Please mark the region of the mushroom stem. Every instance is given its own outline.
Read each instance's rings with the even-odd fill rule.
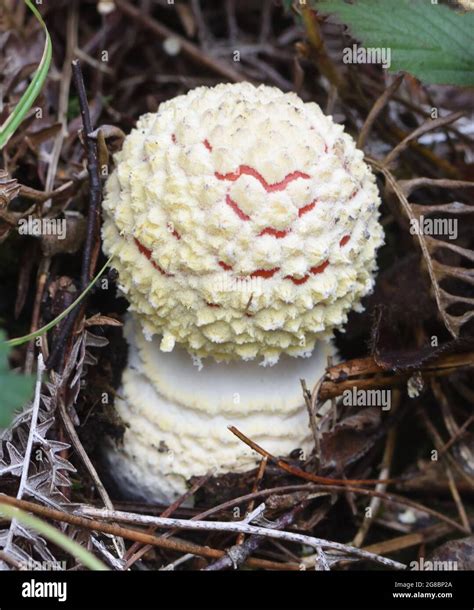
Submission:
[[[299,448],[299,457],[306,458],[313,449],[308,416],[299,381],[302,375],[311,386],[324,374],[328,357],[335,351],[330,344],[319,343],[311,357],[304,359],[283,355],[274,367],[259,366],[252,362],[219,363],[206,360],[201,368],[195,365],[186,351],[177,347],[170,353],[163,353],[159,348],[159,337],[147,342],[138,323],[130,315],[125,326],[125,334],[129,344],[129,358],[115,404],[116,410],[127,427],[121,445],[108,442],[105,458],[119,486],[126,495],[158,502],[171,502],[187,490],[187,481],[211,470],[215,475],[253,470],[258,464],[259,456],[230,432],[228,426],[237,426],[277,455],[287,456]]]

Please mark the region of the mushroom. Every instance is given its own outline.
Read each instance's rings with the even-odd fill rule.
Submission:
[[[160,351],[158,339],[146,340],[137,321],[129,318],[125,327],[129,350],[129,358],[115,404],[119,417],[128,425],[121,448],[111,447],[106,455],[109,468],[120,488],[129,496],[164,503],[171,502],[186,491],[188,481],[194,476],[200,476],[209,472],[215,475],[248,471],[256,466],[259,456],[229,432],[228,426],[233,425],[271,452],[285,456],[293,452],[301,459],[309,456],[312,446],[312,437],[308,424],[308,413],[304,403],[299,379],[303,378],[312,387],[326,368],[327,356],[333,353],[330,345],[324,343],[307,359],[292,358],[284,354],[276,365],[264,369],[253,362],[237,361],[227,364],[210,360],[199,370],[183,348],[177,346],[170,354]]]
[[[218,474],[254,469],[259,457],[226,429],[232,423],[273,453],[285,456],[298,447],[306,453],[311,450],[311,435],[299,381],[300,377],[312,384],[323,374],[328,356],[335,352],[330,340],[335,328],[342,329],[350,309],[362,310],[361,298],[373,289],[377,249],[383,241],[383,231],[378,221],[380,200],[374,178],[352,138],[314,103],[305,103],[296,95],[271,87],[240,83],[198,88],[161,104],[157,112],[142,116],[116,156],[116,168],[105,185],[103,246],[119,273],[120,288],[131,304],[125,331],[130,351],[115,407],[127,427],[121,445],[107,445],[106,458],[112,474],[127,494],[168,503],[186,490],[189,479],[211,471]]]

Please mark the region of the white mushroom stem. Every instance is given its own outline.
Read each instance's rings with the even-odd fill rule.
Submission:
[[[275,455],[287,456],[296,449],[301,449],[303,456],[307,456],[313,447],[308,415],[302,394],[300,379],[304,378],[310,388],[322,375],[327,365],[327,357],[335,352],[330,344],[320,343],[310,358],[294,358],[284,355],[275,366],[268,368],[249,362],[217,363],[211,360],[200,367],[196,366],[186,351],[178,348],[166,355],[159,348],[159,337],[149,342],[144,338],[140,325],[129,318],[124,330],[129,344],[129,358],[115,404],[116,410],[127,427],[121,444],[108,446],[106,458],[113,476],[126,495],[158,502],[169,502],[185,492],[190,478],[211,472],[216,475],[232,472],[244,472],[257,467],[259,456],[228,431],[228,426],[233,425]]]

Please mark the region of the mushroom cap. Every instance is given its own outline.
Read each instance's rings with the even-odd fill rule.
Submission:
[[[283,352],[293,356],[310,355],[317,339],[326,338],[345,323],[349,309],[360,308],[360,299],[373,288],[376,251],[384,239],[378,219],[380,202],[375,180],[352,138],[314,103],[304,103],[295,93],[284,93],[277,88],[240,83],[198,88],[161,104],[157,112],[142,116],[116,156],[116,169],[107,181],[103,233],[105,253],[114,255],[113,264],[119,272],[121,287],[149,338],[156,333],[162,336],[160,350],[171,351],[177,342],[196,357],[212,356],[216,360],[263,358],[265,363],[274,364]]]
[[[228,430],[228,425],[233,425],[273,454],[285,457],[299,447],[306,457],[314,448],[300,382],[303,377],[311,389],[324,373],[328,355],[335,355],[331,344],[319,343],[309,359],[294,359],[284,354],[276,366],[264,368],[251,362],[218,363],[211,360],[201,368],[197,367],[184,349],[178,347],[169,355],[159,350],[159,339],[145,340],[138,323],[130,316],[125,325],[125,335],[129,345],[129,358],[115,402],[116,411],[126,426],[122,442],[118,445],[107,438],[104,456],[110,473],[127,496],[165,503],[173,501],[186,491],[189,479],[209,473],[216,475],[249,471],[257,466],[261,457]]]

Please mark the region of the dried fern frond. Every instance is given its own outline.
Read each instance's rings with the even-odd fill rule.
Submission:
[[[469,286],[474,285],[474,270],[465,267],[445,265],[434,257],[435,253],[442,250],[449,250],[469,260],[474,262],[474,251],[424,234],[419,230],[415,234],[420,246],[426,267],[430,277],[433,291],[440,314],[446,327],[454,338],[458,338],[462,328],[470,319],[474,318],[474,299],[461,295],[453,294],[440,285],[442,281],[448,279],[460,280]],[[461,181],[445,180],[435,180],[427,178],[419,178],[408,181],[398,181],[385,165],[373,159],[368,159],[370,164],[384,175],[388,187],[394,192],[401,204],[403,210],[410,222],[419,223],[422,216],[428,216],[438,213],[461,215],[474,213],[474,206],[467,205],[456,201],[448,203],[432,205],[422,205],[409,202],[408,197],[415,189],[424,186],[436,186],[440,188],[474,188],[474,183]],[[458,315],[452,314],[447,310],[454,305],[463,305],[469,307],[467,311]]]
[[[18,196],[20,190],[20,186],[16,179],[10,177],[9,173],[1,168],[0,170],[0,209],[4,208],[8,205],[11,200]]]
[[[63,503],[68,502],[60,488],[71,485],[68,474],[77,471],[73,465],[58,454],[70,446],[47,437],[55,421],[54,414],[58,392],[58,388],[48,383],[50,396],[42,393],[42,374],[44,369],[41,356],[38,359],[38,376],[33,403],[15,418],[9,428],[4,431],[0,437],[0,478],[6,475],[19,477],[20,481],[17,498],[28,496],[50,507],[60,508]],[[51,562],[57,561],[49,550],[45,541],[37,533],[26,529],[13,519],[8,530],[0,531],[0,546],[6,554],[15,561],[33,566],[38,557],[44,561]],[[0,562],[0,570],[8,567],[5,562]]]

